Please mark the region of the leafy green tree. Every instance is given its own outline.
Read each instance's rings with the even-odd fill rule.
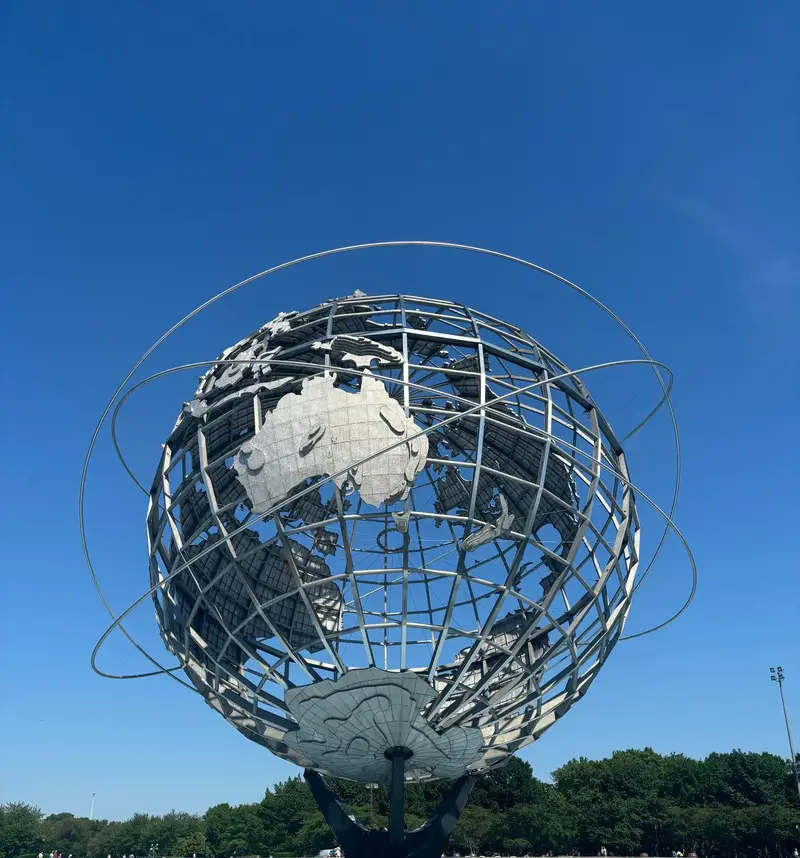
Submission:
[[[686,806],[691,806],[701,802],[703,794],[703,761],[697,760],[675,753],[663,757],[662,774],[662,795],[670,802]]]
[[[704,797],[705,803],[712,802],[719,803],[731,807],[744,807],[756,804],[779,803],[785,799],[783,781],[787,764],[780,758],[770,753],[750,753],[736,750],[727,754],[711,753],[702,764]]]
[[[83,855],[88,854],[91,840],[97,824],[85,818],[75,817],[69,813],[61,813],[48,816],[41,824],[42,837],[49,848],[55,848],[66,854]]]
[[[210,855],[228,857],[235,854],[244,855],[269,854],[270,849],[269,838],[259,811],[259,805],[243,805],[232,807],[227,803],[210,808],[205,817],[205,833]]]
[[[203,821],[198,815],[174,811],[162,816],[150,817],[145,829],[147,843],[158,842],[161,855],[177,855],[176,844],[181,840],[199,835],[202,839],[204,828]],[[136,854],[144,854],[142,851]]]
[[[333,846],[335,842],[331,831],[320,812],[313,813],[309,812],[303,817],[299,828],[293,839],[293,847],[298,855],[317,855],[323,848]]]
[[[405,814],[418,819],[426,820],[438,806],[447,790],[451,787],[452,783],[448,781],[431,781],[427,782],[407,784],[406,789]],[[380,805],[384,811],[388,812],[388,790],[381,789],[376,791],[377,802],[376,806]]]
[[[503,848],[505,852],[515,855],[524,855],[530,853],[533,848],[530,843],[525,838],[513,837],[508,837],[503,840]]]
[[[207,846],[212,856],[224,854],[230,826],[231,807],[227,802],[209,808],[204,816]]]
[[[7,804],[0,805],[0,848],[8,858],[13,858],[27,852],[40,852],[42,835],[41,824],[43,814],[39,808],[22,802],[12,802]]]
[[[481,806],[467,806],[457,823],[453,832],[453,842],[468,851],[470,855],[475,855],[483,845],[487,842],[495,820],[491,810]]]
[[[533,801],[535,797],[535,781],[530,764],[516,757],[511,757],[505,765],[486,774],[479,779],[471,795],[470,804],[485,807],[491,810],[503,811],[519,803]]]
[[[671,851],[694,852],[706,858],[788,858],[800,841],[800,812],[789,762],[774,755],[735,751],[695,761],[680,754],[661,756],[650,749],[619,751],[602,760],[573,759],[555,772],[552,785],[536,780],[529,765],[517,759],[480,778],[454,834],[453,846],[463,851],[597,854],[602,845],[617,854],[669,855]],[[160,853],[180,857],[227,858],[232,855],[313,854],[335,842],[304,781],[296,776],[267,790],[261,802],[233,807],[226,803],[209,808],[204,818],[176,811],[160,816],[137,813],[124,822],[92,821],[65,812],[43,818],[39,809],[19,802],[0,806],[0,858],[31,858],[54,849],[83,858],[103,858],[128,854],[146,855],[152,843],[158,843]],[[384,786],[374,790],[374,813],[370,819],[369,793],[364,784],[333,779],[329,782],[351,813],[364,824],[386,827],[389,795]],[[441,781],[407,785],[405,813],[407,829],[423,824],[451,784]]]
[[[194,832],[184,835],[177,840],[171,850],[171,854],[180,858],[192,858],[192,856],[206,856],[206,843],[205,836],[199,831]]]
[[[514,805],[506,814],[504,838],[524,840],[529,844],[528,848],[540,855],[552,850],[553,854],[571,854],[578,832],[572,809],[563,796],[559,794],[553,786],[539,783],[537,787],[537,797],[534,802]]]
[[[112,823],[109,831],[108,844],[108,851],[113,855],[131,854],[144,855],[149,851],[151,843],[157,842],[153,825],[153,820],[148,814],[136,813],[129,820],[119,823]]]
[[[258,807],[258,816],[264,832],[264,844],[266,853],[275,852],[291,851],[295,849],[295,840],[301,828],[305,825],[308,832],[311,816],[324,824],[323,818],[305,782],[299,776],[287,780],[266,791],[264,798]],[[363,797],[363,784],[359,794]],[[330,842],[333,834],[328,833]]]
[[[379,829],[388,827],[388,816],[380,811],[373,808],[372,815],[368,804],[360,805],[351,805],[346,808],[356,820],[366,827]],[[406,813],[405,817],[407,830],[416,827],[417,818],[416,816]]]

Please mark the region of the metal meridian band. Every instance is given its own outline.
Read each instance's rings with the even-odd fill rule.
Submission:
[[[83,547],[90,573],[103,602],[114,621],[111,627],[98,643],[92,657],[93,664],[100,647],[110,632],[118,625],[140,653],[159,669],[148,674],[138,674],[134,677],[164,673],[170,675],[182,666],[171,668],[163,667],[135,642],[121,624],[124,617],[160,586],[167,584],[172,575],[158,584],[122,614],[118,618],[103,595],[92,564],[86,538],[84,515],[85,486],[89,463],[102,425],[125,387],[139,367],[172,333],[208,306],[239,288],[260,278],[300,263],[350,251],[384,247],[439,247],[479,253],[513,262],[548,275],[587,298],[611,317],[632,339],[646,359],[638,362],[650,364],[664,393],[659,403],[626,438],[641,428],[665,403],[668,407],[672,420],[676,444],[676,480],[671,509],[665,514],[642,492],[636,489],[637,495],[649,503],[665,519],[666,525],[660,542],[649,564],[636,583],[631,596],[636,592],[646,578],[659,554],[670,529],[677,531],[672,520],[677,501],[680,482],[680,448],[675,417],[669,397],[670,388],[664,381],[659,368],[666,368],[651,359],[641,343],[627,326],[611,311],[587,292],[569,281],[533,263],[505,254],[481,248],[443,242],[401,241],[397,242],[382,242],[338,248],[314,254],[284,263],[245,280],[223,291],[190,313],[157,340],[135,365],[117,389],[101,415],[88,449],[81,480],[80,499],[80,522]],[[686,604],[669,620],[645,632],[627,636],[628,640],[654,631],[677,618],[687,607],[693,597],[696,581],[696,567],[683,537],[677,533],[689,555],[693,571],[693,590]],[[132,392],[153,379],[184,368],[178,367],[155,375],[137,385],[122,396],[114,410],[114,425],[121,405]],[[619,361],[577,371],[583,373],[603,366],[620,365],[629,362]],[[186,570],[196,558],[173,571],[177,573]],[[193,690],[192,686],[173,675],[176,680]],[[122,459],[121,455],[114,435],[114,445]],[[133,477],[123,459],[127,471]]]

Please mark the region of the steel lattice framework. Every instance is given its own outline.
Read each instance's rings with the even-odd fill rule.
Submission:
[[[368,668],[424,678],[436,693],[421,713],[430,729],[479,728],[484,746],[470,770],[486,770],[543,733],[585,692],[623,631],[639,561],[639,521],[623,449],[579,376],[522,329],[457,303],[402,295],[366,296],[360,293],[301,312],[283,314],[222,354],[182,412],[167,442],[152,486],[147,520],[152,594],[164,641],[206,700],[246,735],[302,766],[310,761],[285,739],[296,725],[285,699],[291,690]],[[309,474],[286,456],[313,456],[324,449],[333,462],[343,449],[364,455],[341,469]],[[325,387],[326,420],[307,426],[299,402],[318,387]],[[410,456],[404,491],[388,488],[391,450]],[[262,498],[249,489],[264,470],[283,475]],[[381,432],[398,439],[385,446]],[[437,777],[430,769],[414,777]]]

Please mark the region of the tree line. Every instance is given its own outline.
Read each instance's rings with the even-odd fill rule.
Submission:
[[[603,846],[613,855],[670,855],[676,851],[708,858],[789,858],[800,841],[800,804],[789,762],[769,753],[715,753],[700,761],[678,754],[662,755],[649,749],[620,751],[603,760],[575,759],[553,772],[551,784],[534,778],[530,764],[513,757],[507,766],[481,777],[455,830],[451,846],[464,854],[484,853],[514,855],[597,855]],[[225,803],[209,808],[203,816],[174,811],[160,817],[139,813],[125,821],[90,820],[65,813],[44,816],[38,808],[22,803],[0,804],[0,858],[30,858],[56,851],[79,858],[159,855],[184,857],[223,858],[251,856],[311,856],[335,842],[302,777],[294,777],[267,789],[262,801],[235,806]],[[356,818],[370,826],[386,826],[388,815],[388,791],[383,788],[374,789],[370,808],[370,793],[364,784],[331,778],[331,784]],[[436,806],[449,785],[445,782],[409,785],[406,797],[406,824],[409,829],[421,825]]]

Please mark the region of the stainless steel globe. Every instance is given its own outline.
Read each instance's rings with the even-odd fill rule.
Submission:
[[[177,418],[152,483],[147,521],[153,598],[163,640],[205,700],[245,735],[299,766],[367,782],[390,783],[392,748],[408,750],[404,776],[421,780],[487,770],[542,734],[584,694],[623,632],[639,558],[639,524],[624,451],[581,379],[524,330],[458,303],[403,295],[369,297],[358,293],[302,312],[283,313],[223,353]]]

